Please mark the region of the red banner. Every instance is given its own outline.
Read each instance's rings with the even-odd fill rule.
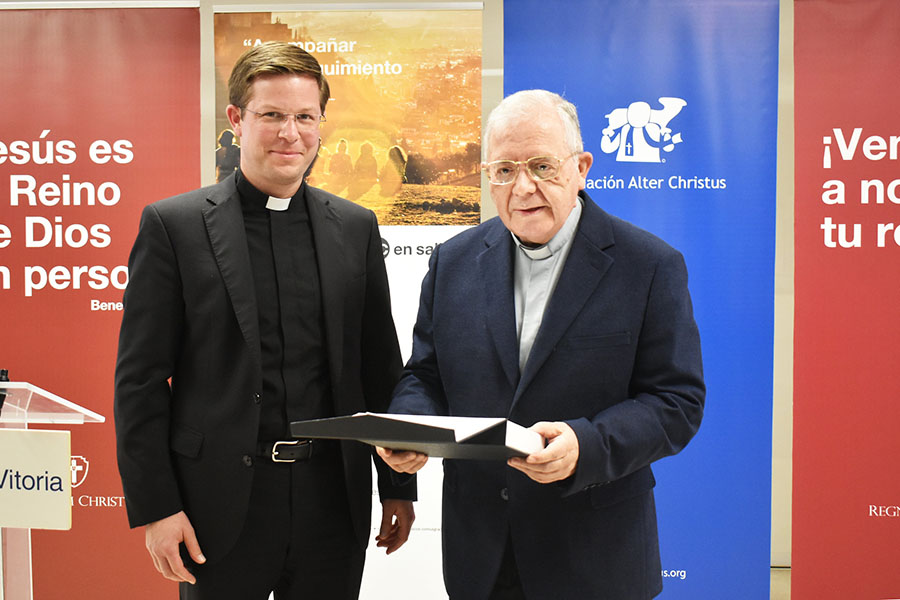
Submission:
[[[896,462],[900,447],[897,424],[900,419],[900,371],[896,364],[896,346],[900,331],[900,312],[897,308],[897,275],[900,269],[900,121],[897,111],[900,81],[895,74],[900,51],[900,4],[892,0],[797,0],[795,5],[795,132],[796,172],[795,203],[795,317],[792,594],[798,598],[828,598],[879,599],[900,597],[900,570],[897,565],[900,530],[900,483]]]
[[[72,426],[73,480],[73,526],[70,531],[33,533],[34,597],[39,598],[160,598],[177,592],[155,572],[142,544],[143,531],[128,531],[115,455],[112,406],[114,368],[122,295],[127,279],[127,260],[142,208],[149,203],[199,185],[199,13],[197,8],[163,9],[0,10],[0,81],[3,127],[0,136],[0,290],[4,315],[0,368],[9,369],[11,380],[30,382],[105,416],[106,423]]]

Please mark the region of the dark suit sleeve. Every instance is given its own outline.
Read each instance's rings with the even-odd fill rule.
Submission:
[[[173,372],[178,350],[183,319],[181,283],[173,249],[161,217],[154,206],[150,204],[143,212],[139,231],[129,259],[129,282],[124,295],[124,310],[120,333],[115,379],[114,409],[118,464],[122,479],[129,523],[133,527],[144,525],[182,510],[182,502],[169,453],[169,438],[171,391],[168,381]]]
[[[371,412],[387,412],[393,390],[402,366],[402,361],[391,311],[389,285],[382,251],[381,238],[376,219],[373,214],[367,253],[366,296],[362,327],[362,378],[367,410]],[[387,499],[415,500],[417,493],[415,477],[401,484],[391,477],[392,471],[373,450],[372,454],[378,476],[379,497]]]
[[[684,448],[697,431],[702,418],[705,396],[699,333],[693,317],[692,306],[687,284],[687,271],[681,254],[672,250],[659,259],[651,284],[641,330],[638,339],[628,398],[611,406],[594,416],[568,421],[575,431],[579,441],[579,460],[575,475],[567,484],[573,493],[590,486],[613,481],[636,471],[663,457],[675,454]]]
[[[403,414],[449,415],[447,400],[443,390],[434,341],[433,318],[434,289],[440,245],[434,251],[429,261],[429,268],[423,280],[418,312],[413,332],[412,355],[395,390],[390,408],[391,412]]]

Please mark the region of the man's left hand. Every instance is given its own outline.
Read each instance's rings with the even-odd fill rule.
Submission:
[[[383,499],[382,504],[382,520],[379,534],[375,537],[377,547],[384,547],[388,555],[400,548],[408,539],[412,525],[415,519],[415,515],[412,501],[391,499]]]
[[[575,472],[579,455],[579,446],[577,437],[573,429],[567,424],[563,422],[538,422],[529,428],[543,436],[547,442],[545,448],[524,458],[516,457],[508,460],[509,466],[518,469],[534,480],[540,483],[549,483],[565,479]]]

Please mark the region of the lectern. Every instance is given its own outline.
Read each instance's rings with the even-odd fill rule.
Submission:
[[[31,557],[31,529],[71,529],[71,457],[68,431],[34,429],[37,424],[76,424],[105,422],[104,417],[29,383],[1,381],[0,396],[3,401],[0,410],[0,547],[0,600],[33,600]]]

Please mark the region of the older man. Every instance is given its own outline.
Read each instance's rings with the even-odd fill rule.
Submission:
[[[435,250],[423,285],[411,359],[394,394],[391,412],[505,417],[538,431],[547,441],[543,451],[503,462],[444,460],[443,522],[445,582],[451,599],[648,599],[658,594],[662,588],[651,462],[679,452],[695,434],[701,421],[705,395],[699,337],[687,286],[687,273],[681,254],[653,235],[604,212],[583,191],[593,156],[583,150],[575,107],[554,93],[537,90],[515,93],[492,112],[485,133],[486,170],[499,217],[458,235]],[[378,450],[396,471],[415,473],[427,459],[423,454]]]
[[[304,178],[316,155],[330,90],[316,59],[290,44],[268,43],[249,50],[236,63],[229,81],[228,120],[241,142],[240,168],[220,183],[146,206],[131,257],[116,372],[115,409],[118,457],[130,525],[145,527],[147,548],[159,573],[181,584],[181,598],[265,600],[273,590],[277,599],[357,599],[371,516],[371,451],[360,444],[292,440],[289,421],[386,409],[401,366],[378,227],[373,212],[306,184]],[[378,459],[383,515],[378,543],[390,553],[405,542],[412,522],[414,487],[393,487],[389,469]]]

